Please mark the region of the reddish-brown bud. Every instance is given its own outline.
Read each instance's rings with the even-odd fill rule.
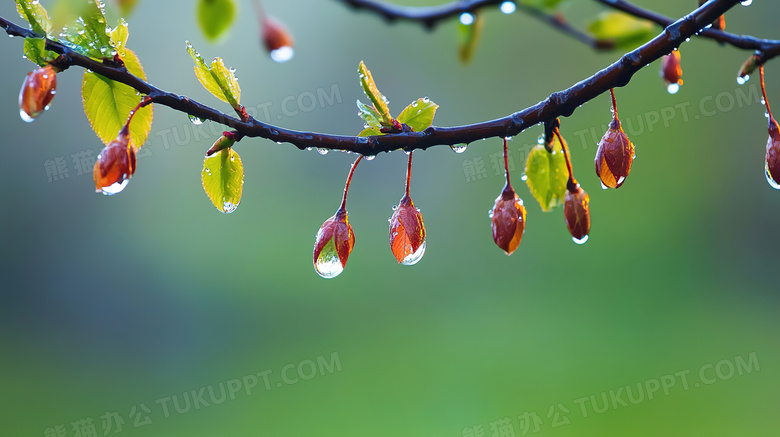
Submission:
[[[683,84],[679,50],[673,50],[670,54],[662,57],[662,67],[660,73],[667,85],[667,90],[670,94],[674,94],[679,91],[680,86]]]
[[[493,208],[490,212],[490,217],[492,221],[492,229],[494,241],[507,255],[510,255],[518,248],[524,232],[526,220],[526,210],[523,205],[522,201],[508,182],[496,200]]]
[[[589,195],[576,183],[576,187],[573,191],[567,190],[565,197],[564,214],[567,227],[572,236],[574,242],[578,244],[584,244],[588,238],[590,227],[589,200]]]
[[[101,192],[106,195],[111,195],[119,193],[125,188],[136,168],[136,147],[131,143],[126,129],[122,129],[116,139],[109,143],[101,152],[93,168],[93,176],[96,188],[96,192]]]
[[[413,265],[420,261],[425,252],[426,244],[426,233],[422,215],[409,196],[405,195],[400,201],[398,206],[394,207],[394,212],[389,220],[390,226],[390,236],[389,240],[391,249],[393,254],[399,263],[405,265]]]
[[[281,63],[288,61],[294,56],[294,40],[292,35],[283,23],[270,16],[265,16],[262,21],[262,39],[265,47],[274,61]]]
[[[614,117],[607,131],[598,144],[598,148],[595,159],[595,165],[596,173],[605,187],[612,188],[619,188],[624,182],[630,172],[635,153],[634,145],[628,138],[621,126],[619,121]]]
[[[322,278],[333,278],[339,275],[344,269],[355,243],[355,237],[352,227],[349,223],[348,214],[345,209],[341,208],[334,215],[324,222],[317,233],[314,246],[313,261],[315,270]]]
[[[45,111],[48,107],[56,93],[56,70],[50,65],[48,65],[37,69],[27,74],[19,94],[19,106],[21,119],[27,122],[31,122]]]
[[[766,151],[766,161],[765,168],[767,181],[774,189],[780,189],[780,127],[774,118],[770,118],[769,127],[769,134]]]

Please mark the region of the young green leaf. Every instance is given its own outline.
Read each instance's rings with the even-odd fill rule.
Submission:
[[[235,211],[239,204],[242,196],[244,172],[242,162],[238,154],[230,147],[205,158],[202,173],[202,184],[207,195],[217,209],[224,213],[231,213]]]
[[[21,17],[29,22],[31,29],[36,35],[45,36],[51,31],[52,27],[48,14],[45,8],[40,4],[39,0],[16,0],[17,10]]]
[[[380,117],[379,120],[382,126],[389,127],[393,126],[393,119],[390,114],[386,99],[378,89],[371,73],[362,60],[359,66],[359,75],[361,84],[366,95],[371,101],[373,105]]]
[[[520,0],[519,2],[524,5],[525,5],[539,9],[553,9],[563,0]]]
[[[458,23],[459,42],[458,47],[458,52],[460,61],[465,64],[471,61],[477,43],[479,39],[484,22],[482,16],[478,14],[474,14],[474,22],[467,25],[462,23]]]
[[[117,134],[125,124],[130,112],[138,105],[142,98],[133,88],[106,78],[93,72],[85,72],[82,83],[82,95],[84,110],[94,131],[103,142],[107,144],[116,138]],[[136,113],[130,126],[130,134],[131,142],[139,149],[145,142],[151,129],[153,114],[152,106],[149,105]],[[123,60],[128,71],[141,79],[146,80],[145,74],[138,58],[131,50],[127,49]]]
[[[588,28],[595,38],[603,40],[613,40],[616,47],[635,47],[648,41],[656,35],[653,29],[653,23],[647,20],[639,19],[625,13],[612,11],[600,14],[595,21],[591,22]]]
[[[72,49],[83,55],[98,59],[109,58],[113,57],[114,46],[107,31],[107,26],[102,7],[96,0],[89,0],[83,3],[83,8],[76,23],[65,27],[60,35],[60,41]]]
[[[129,30],[127,22],[123,19],[121,17],[116,27],[111,31],[110,38],[112,44],[116,49],[120,57],[124,57],[126,53],[126,45],[129,38]]]
[[[209,41],[213,42],[219,39],[231,26],[235,18],[236,10],[235,5],[233,0],[199,0],[197,8],[198,23],[204,35]]]
[[[365,129],[358,134],[358,137],[376,136],[385,135],[378,128],[370,127]]]
[[[397,120],[401,123],[407,124],[410,127],[416,132],[421,132],[431,126],[436,111],[439,106],[426,97],[417,99],[405,108],[398,117]]]
[[[364,104],[359,100],[357,100],[357,104],[359,111],[360,116],[369,127],[380,129],[381,127],[381,121],[380,123],[381,116],[376,110],[373,106],[369,106]]]
[[[551,148],[552,154],[542,145],[538,145],[533,148],[527,159],[525,171],[527,177],[526,182],[531,193],[539,203],[543,211],[548,212],[554,207],[564,203],[569,174],[566,165],[565,157],[559,140],[555,138]]]
[[[45,39],[41,38],[26,38],[24,44],[24,54],[26,58],[40,66],[44,66],[54,59],[58,56],[55,52],[49,51],[45,49]]]
[[[198,79],[203,86],[216,97],[228,103],[234,108],[238,108],[240,104],[241,90],[233,71],[225,67],[223,60],[219,57],[215,58],[210,65],[206,64],[202,57],[188,41],[187,48],[190,55],[195,62],[194,70]]]

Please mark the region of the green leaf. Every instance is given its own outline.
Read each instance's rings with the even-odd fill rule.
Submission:
[[[368,69],[363,61],[361,61],[359,67],[359,75],[361,84],[365,94],[371,101],[379,116],[379,120],[383,127],[393,127],[393,119],[390,114],[386,99],[378,89],[370,71]]]
[[[235,5],[233,0],[199,0],[197,8],[197,13],[199,25],[203,33],[209,41],[213,42],[219,39],[230,27],[235,19],[236,11]]]
[[[639,19],[622,12],[613,11],[600,14],[597,19],[589,24],[588,29],[595,38],[605,40],[613,40],[616,47],[636,47],[652,39],[655,35],[653,28],[653,23],[647,20]]]
[[[359,100],[357,100],[357,105],[359,109],[359,115],[369,127],[373,127],[378,129],[381,128],[381,121],[380,123],[381,116],[376,110],[373,106],[369,106],[364,104]]]
[[[458,47],[458,52],[460,61],[465,64],[471,61],[475,48],[480,36],[484,21],[481,15],[474,14],[475,18],[473,24],[466,25],[458,23],[459,42]]]
[[[21,17],[29,22],[31,29],[36,35],[45,36],[51,31],[52,27],[47,11],[40,3],[38,0],[16,0],[17,10]]]
[[[40,66],[44,66],[57,57],[57,53],[45,49],[45,39],[41,38],[26,38],[24,44],[24,54],[26,58]]]
[[[569,176],[564,154],[559,141],[555,137],[551,153],[542,145],[536,145],[528,155],[525,171],[527,177],[526,182],[531,193],[539,203],[543,211],[550,211],[553,207],[564,204],[567,180]]]
[[[519,3],[528,6],[539,9],[553,9],[557,7],[557,5],[563,0],[520,0]]]
[[[61,33],[60,43],[61,42],[79,53],[92,58],[100,59],[113,57],[114,46],[107,31],[107,26],[102,7],[96,2],[99,0],[88,0],[83,5],[83,9],[76,23],[65,27]]]
[[[358,137],[376,136],[385,135],[385,134],[381,132],[378,128],[370,127],[365,129],[358,134]]]
[[[202,173],[202,181],[205,192],[216,208],[224,213],[232,213],[238,206],[242,196],[244,172],[242,162],[238,154],[231,148],[227,148],[209,157],[205,158]]]
[[[397,118],[398,121],[406,124],[416,132],[421,132],[431,126],[436,111],[439,106],[427,98],[419,98],[406,107]]]
[[[142,98],[133,88],[106,78],[93,72],[84,73],[82,84],[82,97],[85,112],[93,129],[101,140],[106,144],[115,139],[121,128],[125,125],[130,113],[140,102]],[[150,105],[136,112],[130,127],[131,140],[135,146],[140,148],[145,142],[151,129],[153,114],[152,106]],[[126,56],[123,60],[129,72],[144,80],[146,77],[139,60],[131,50],[127,49]]]
[[[129,38],[129,30],[127,22],[124,19],[120,18],[117,26],[111,31],[110,38],[112,44],[116,49],[120,57],[125,57],[127,41]]]
[[[187,48],[190,55],[195,62],[194,70],[198,79],[203,86],[216,97],[228,103],[234,108],[238,108],[240,105],[241,90],[233,71],[225,67],[223,60],[219,57],[215,58],[210,65],[206,64],[202,57],[188,41]]]

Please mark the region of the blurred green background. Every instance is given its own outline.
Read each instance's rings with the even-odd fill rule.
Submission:
[[[562,121],[578,178],[591,197],[592,233],[584,247],[571,243],[560,209],[544,214],[520,180],[525,155],[542,130],[530,129],[510,142],[516,188],[528,208],[527,231],[519,250],[508,258],[492,242],[488,213],[504,182],[493,162],[502,148],[497,138],[472,144],[462,156],[440,146],[416,155],[412,194],[428,225],[427,255],[415,268],[398,266],[389,249],[387,219],[402,194],[406,155],[384,154],[358,166],[348,206],[357,241],[345,273],[331,281],[317,277],[310,262],[316,229],[336,210],[352,156],[334,152],[325,156],[262,140],[245,140],[238,146],[247,172],[243,200],[235,214],[219,214],[203,192],[200,181],[203,153],[216,138],[209,123],[196,129],[184,115],[157,105],[151,137],[128,189],[113,198],[93,193],[90,157],[85,174],[73,155],[97,155],[102,147],[81,110],[79,67],[61,74],[53,108],[32,124],[21,122],[16,104],[20,83],[33,65],[21,58],[22,39],[4,38],[0,47],[4,61],[1,90],[4,154],[0,167],[0,280],[0,406],[3,436],[90,435],[89,420],[99,436],[283,435],[542,436],[776,436],[780,431],[780,370],[778,282],[780,195],[765,182],[763,167],[767,130],[756,78],[738,87],[735,72],[750,53],[697,39],[681,47],[685,84],[677,95],[667,94],[656,63],[638,73],[629,85],[616,91],[624,126],[637,147],[638,159],[624,188],[602,192],[592,167],[595,145],[610,117],[608,95],[601,96]],[[184,43],[190,39],[205,57],[221,56],[237,70],[245,103],[261,119],[287,128],[353,135],[363,126],[353,102],[362,96],[355,69],[364,59],[396,114],[412,99],[426,95],[441,105],[434,124],[448,126],[493,119],[530,105],[616,61],[621,52],[597,53],[518,12],[508,17],[492,8],[471,65],[458,64],[454,20],[430,32],[408,22],[389,25],[375,15],[355,12],[334,1],[265,1],[266,9],[286,23],[296,37],[296,58],[285,64],[272,63],[259,44],[257,21],[250,2],[241,0],[238,21],[221,44],[207,44],[197,26],[193,2],[142,0],[130,18],[130,46],[139,56],[153,85],[226,109],[197,84]],[[760,1],[727,14],[727,30],[776,39],[780,3]],[[602,9],[591,2],[575,1],[561,9],[580,27]],[[682,16],[696,1],[639,1],[669,16]],[[780,106],[780,62],[767,64],[770,101]],[[49,181],[44,163],[61,159],[69,176]],[[21,24],[12,2],[3,2],[0,15]],[[234,395],[215,405],[208,391],[231,390]],[[325,93],[332,99],[312,105],[310,97]],[[203,388],[208,406],[194,401]],[[636,403],[626,399],[631,386]]]

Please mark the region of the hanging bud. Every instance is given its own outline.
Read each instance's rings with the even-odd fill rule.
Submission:
[[[598,148],[595,159],[595,167],[597,176],[599,177],[604,187],[611,188],[619,188],[624,182],[626,177],[629,175],[635,154],[635,148],[633,144],[622,129],[620,122],[617,117],[617,112],[614,110],[614,116],[609,128],[598,144]]]
[[[124,127],[120,132],[116,139],[109,143],[101,152],[93,168],[93,176],[96,188],[96,192],[101,192],[106,195],[111,195],[119,193],[125,188],[134,172],[136,167],[136,148],[130,141],[128,130]]]
[[[576,183],[566,192],[564,208],[564,214],[567,227],[572,236],[573,241],[578,244],[584,244],[588,239],[590,228],[589,199],[589,195]]]
[[[344,270],[349,256],[355,244],[355,237],[352,227],[349,223],[348,214],[345,209],[341,208],[334,215],[323,223],[316,236],[313,257],[314,267],[317,273],[322,277],[327,279],[336,277]]]
[[[27,122],[31,122],[45,111],[48,107],[56,92],[56,71],[52,65],[47,65],[27,74],[19,94],[19,106],[21,119]]]
[[[425,252],[426,244],[426,233],[422,215],[408,195],[405,195],[400,201],[398,206],[394,207],[394,212],[389,220],[390,224],[390,245],[392,252],[399,264],[411,266],[415,264],[421,260]]]
[[[526,220],[526,211],[522,201],[508,182],[496,200],[493,208],[490,212],[490,217],[492,221],[492,229],[494,242],[509,256],[518,248],[524,232]]]
[[[268,15],[264,15],[261,22],[263,43],[271,58],[276,62],[281,63],[286,62],[293,58],[294,54],[294,40],[292,35],[283,23]]]
[[[662,58],[661,76],[667,85],[667,91],[671,94],[677,93],[683,83],[679,51],[674,50],[668,55],[664,55]]]
[[[770,118],[769,127],[769,134],[766,151],[766,164],[765,166],[767,182],[775,189],[780,189],[780,127],[774,118]]]

